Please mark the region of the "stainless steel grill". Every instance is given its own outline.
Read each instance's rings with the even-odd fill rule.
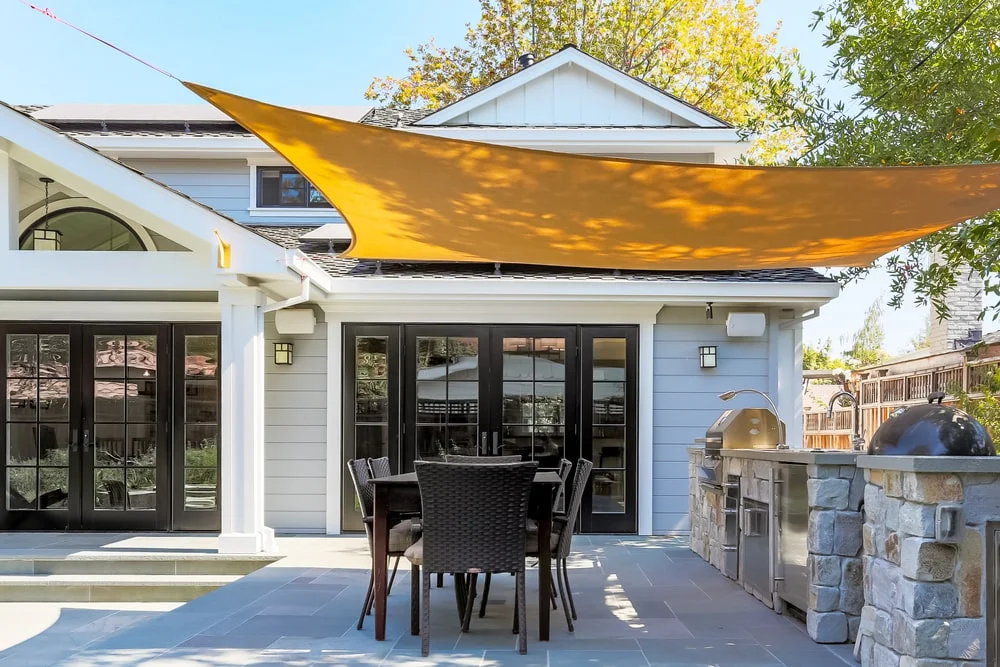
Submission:
[[[726,449],[776,449],[779,443],[784,442],[785,426],[772,411],[764,408],[743,408],[724,411],[707,430],[705,437],[696,439],[694,443],[704,445],[705,455],[699,474],[700,482],[719,488],[723,485],[719,477],[721,459],[721,450]]]

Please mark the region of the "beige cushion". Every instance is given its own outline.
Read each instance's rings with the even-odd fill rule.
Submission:
[[[404,555],[412,564],[420,566],[423,560],[423,541],[421,537],[414,543],[405,549]]]
[[[539,554],[537,526],[534,531],[528,531],[526,535],[526,553],[530,555]],[[554,555],[559,539],[559,527],[554,525],[550,538],[550,550]]]
[[[398,554],[403,552],[412,544],[412,521],[408,519],[396,524],[390,528],[389,535],[389,550],[390,554]]]

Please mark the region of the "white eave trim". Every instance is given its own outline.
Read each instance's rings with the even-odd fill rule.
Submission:
[[[477,298],[487,300],[532,299],[582,300],[685,301],[699,302],[709,300],[735,302],[761,302],[800,304],[822,304],[838,296],[841,288],[835,283],[783,282],[645,281],[587,279],[583,280],[524,280],[440,278],[367,278],[335,278],[331,280],[329,301],[365,300],[380,298],[430,298],[441,300]]]

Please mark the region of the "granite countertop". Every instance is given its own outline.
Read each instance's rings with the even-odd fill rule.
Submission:
[[[792,448],[783,450],[739,449],[722,449],[720,453],[724,457],[731,457],[787,463],[816,464],[823,465],[853,465],[860,453],[847,450],[817,450]]]
[[[977,473],[995,474],[1000,472],[1000,456],[984,457],[944,456],[940,457],[920,456],[880,456],[864,455],[857,458],[857,466],[863,468],[908,472]]]

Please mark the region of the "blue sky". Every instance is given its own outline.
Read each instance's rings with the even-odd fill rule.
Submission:
[[[478,18],[477,0],[386,0],[377,3],[340,0],[304,0],[281,3],[247,0],[35,0],[61,18],[89,30],[181,78],[282,104],[365,104],[363,93],[374,76],[405,73],[404,48],[432,38],[445,47],[462,41],[466,24]],[[5,28],[0,47],[0,99],[14,103],[92,102],[115,103],[192,103],[200,101],[175,82],[35,12],[16,0],[0,0],[0,24]],[[825,71],[827,59],[818,33],[810,32],[811,12],[823,3],[816,0],[762,0],[759,11],[762,29],[770,30],[781,20],[781,44],[799,49],[806,64],[818,72]],[[881,273],[849,288],[816,319],[805,324],[807,342],[832,338],[835,348],[860,325],[865,310],[875,298],[888,292],[888,279]],[[925,323],[926,311],[912,305],[886,314],[887,349],[901,353]]]

